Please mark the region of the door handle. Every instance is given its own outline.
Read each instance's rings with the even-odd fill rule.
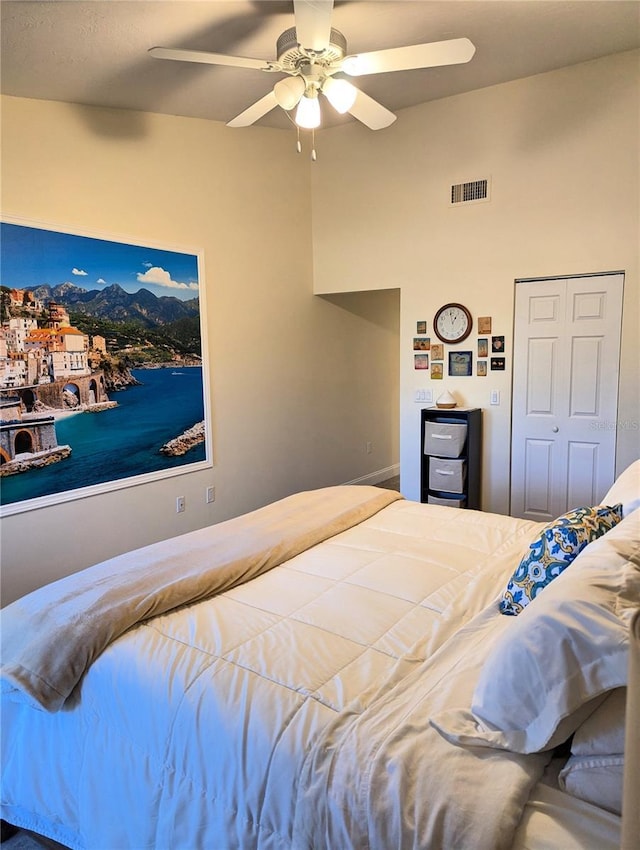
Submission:
[[[552,432],[554,433],[558,433],[559,431],[559,427],[557,426],[553,426],[552,428]]]

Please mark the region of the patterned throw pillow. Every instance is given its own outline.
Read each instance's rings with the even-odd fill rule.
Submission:
[[[606,533],[622,519],[622,504],[611,506],[581,507],[568,512],[547,525],[533,542],[509,582],[500,602],[500,612],[509,615],[517,615],[555,578],[564,571],[586,545]]]

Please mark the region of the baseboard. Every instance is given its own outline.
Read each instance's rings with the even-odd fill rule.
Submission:
[[[359,485],[367,484],[374,485],[400,474],[400,464],[395,464],[386,468],[378,470],[361,477],[343,483],[350,485],[356,484]]]

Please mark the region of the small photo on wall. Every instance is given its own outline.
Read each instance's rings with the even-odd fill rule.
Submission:
[[[428,351],[430,348],[430,337],[414,337],[413,342],[413,349],[417,351]]]
[[[479,317],[477,321],[477,329],[479,334],[490,334],[492,329],[492,317]]]
[[[449,351],[449,375],[457,377],[472,375],[472,369],[473,353],[470,351]]]
[[[414,365],[415,369],[420,370],[427,370],[429,367],[429,354],[418,354],[414,356]]]
[[[417,321],[416,328],[416,333],[420,335],[421,334],[426,334],[427,330],[427,322],[425,321]]]
[[[443,380],[443,362],[431,362],[431,380]]]
[[[444,345],[439,343],[435,343],[431,345],[431,359],[439,361],[444,360]]]
[[[477,356],[480,358],[486,358],[488,355],[488,338],[482,338],[478,340],[478,345]]]
[[[505,357],[491,357],[491,371],[505,371]]]
[[[477,376],[487,376],[487,360],[478,360],[477,363],[476,372]]]
[[[492,336],[492,352],[496,353],[505,352],[505,340],[504,336]]]

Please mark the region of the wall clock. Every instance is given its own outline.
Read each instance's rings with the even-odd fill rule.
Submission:
[[[457,303],[449,303],[441,307],[436,313],[434,319],[434,330],[439,339],[446,343],[455,343],[463,341],[471,332],[473,323],[471,315],[468,309],[462,305]]]

